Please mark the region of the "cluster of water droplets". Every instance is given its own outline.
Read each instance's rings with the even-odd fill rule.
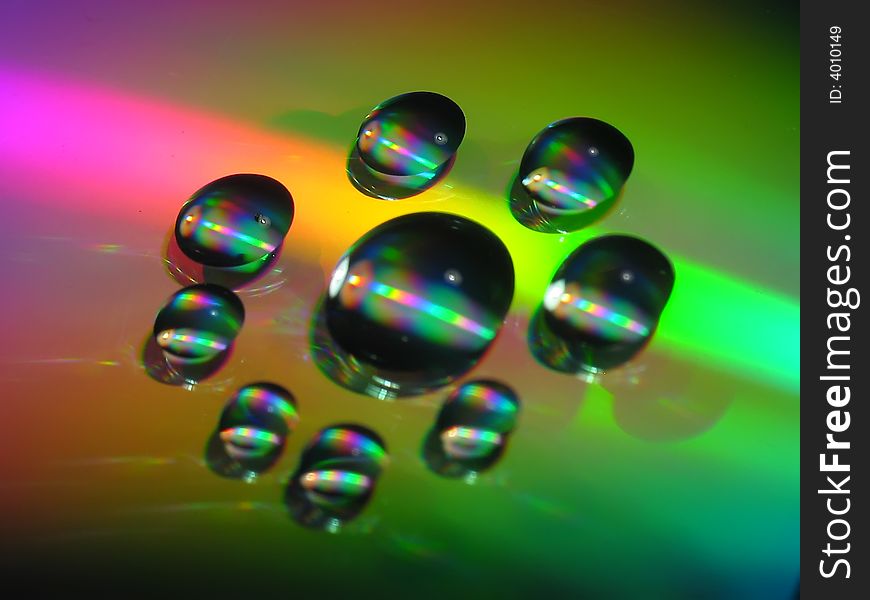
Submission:
[[[514,264],[504,243],[485,226],[458,215],[425,211],[392,219],[367,232],[341,256],[313,316],[310,342],[315,364],[333,382],[352,391],[382,399],[422,394],[453,384],[475,367],[495,342],[514,297]],[[162,354],[170,376],[157,379],[192,386],[213,374],[227,359],[245,320],[244,304],[230,288],[241,288],[276,261],[295,214],[293,197],[283,184],[265,175],[239,174],[219,178],[196,191],[178,213],[168,253],[201,267],[202,282],[174,293],[156,316],[151,342]],[[572,374],[598,374],[628,362],[651,340],[674,285],[674,271],[666,255],[648,243],[629,235],[608,235],[588,240],[565,259],[546,288],[529,326],[529,346],[537,361],[552,370]],[[556,121],[534,136],[523,155],[508,196],[510,210],[520,224],[539,232],[569,233],[599,220],[617,203],[635,162],[632,144],[617,128],[596,118],[578,117]],[[444,179],[454,163],[466,129],[464,113],[450,98],[431,92],[411,92],[381,102],[363,119],[347,160],[348,179],[363,195],[395,201],[418,194]],[[303,526],[337,532],[370,502],[388,460],[386,444],[377,433],[357,424],[338,424],[321,429],[306,445],[283,493],[291,517]],[[422,461],[437,475],[471,481],[502,459],[516,425],[521,404],[514,390],[500,381],[483,379],[464,382],[446,397],[421,447]],[[294,394],[275,382],[255,382],[241,387],[229,398],[206,445],[206,464],[223,477],[253,482],[279,460],[301,417]]]

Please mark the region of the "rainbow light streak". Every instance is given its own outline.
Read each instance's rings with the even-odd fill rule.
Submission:
[[[646,336],[650,333],[650,329],[641,323],[601,305],[579,297],[572,305],[582,311],[592,315],[600,319],[605,320],[619,327],[633,332],[641,336]],[[572,298],[570,294],[563,294],[561,301],[565,303],[571,303]]]
[[[167,345],[173,342],[180,342],[207,347],[220,351],[225,351],[228,345],[217,341],[186,334],[164,332],[159,335],[161,345]]]
[[[293,405],[278,396],[274,393],[268,390],[256,388],[245,388],[239,395],[239,400],[261,404],[267,408],[274,407],[286,418],[294,420],[298,419],[297,411]]]
[[[235,238],[267,252],[271,252],[277,247],[245,234],[234,230],[228,227],[214,223],[209,221],[203,220],[202,225],[207,228],[218,233],[226,236]]]
[[[483,384],[474,383],[461,387],[461,394],[456,397],[453,402],[461,401],[465,402],[471,400],[482,401],[482,405],[487,409],[496,411],[500,413],[516,412],[518,408],[516,404],[509,399],[490,387]]]
[[[204,294],[198,291],[182,292],[174,298],[173,303],[178,303],[183,305],[182,308],[197,309],[203,309],[209,307],[215,307],[220,306],[223,304],[217,301],[211,300]]]
[[[568,196],[577,201],[587,205],[588,207],[592,208],[596,206],[597,202],[581,194],[572,191],[567,187],[550,179],[546,179],[545,185],[557,192]]]
[[[431,170],[436,169],[438,165],[420,156],[413,153],[407,149],[387,139],[382,138],[378,141],[389,149],[402,155],[408,157]]]
[[[372,282],[368,287],[370,291],[384,298],[395,302],[399,304],[425,313],[448,324],[478,336],[485,340],[490,341],[496,336],[494,331],[451,310],[428,301],[413,294],[388,285],[376,282]],[[348,278],[348,283],[355,286],[361,284],[361,278],[355,275]]]
[[[334,484],[327,487],[334,489],[359,488],[363,490],[370,488],[372,484],[372,479],[367,475],[345,471],[328,470],[308,472],[302,479],[302,485],[307,489],[313,489],[319,487],[323,487],[324,482]]]
[[[550,152],[545,155],[552,160],[563,154],[567,156],[573,164],[577,164],[589,172],[591,178],[599,187],[604,194],[605,198],[609,198],[613,195],[614,191],[608,180],[597,172],[589,163],[588,158],[563,142],[553,142]],[[610,171],[612,176],[612,169],[606,169],[605,165],[606,170]],[[604,165],[609,164],[605,162]]]
[[[68,206],[87,213],[126,219],[121,205],[101,201],[105,186],[124,187],[137,180],[141,200],[176,197],[191,188],[189,172],[163,160],[155,150],[171,143],[185,156],[198,157],[195,167],[231,172],[241,160],[252,161],[265,172],[294,174],[283,158],[288,152],[306,156],[305,177],[300,177],[296,186],[310,196],[322,195],[336,159],[334,150],[316,140],[278,136],[223,117],[106,88],[24,72],[4,66],[0,68],[0,88],[14,90],[14,95],[0,95],[3,122],[0,151],[3,164],[20,172],[48,174],[52,177],[8,179],[10,189],[52,197],[60,183],[88,193],[67,197]],[[727,272],[674,254],[669,254],[679,278],[659,325],[656,342],[694,361],[722,365],[725,369],[795,392],[799,391],[800,300]],[[463,200],[461,210],[468,218],[488,222],[510,249],[518,275],[517,304],[533,308],[539,301],[540,290],[547,286],[540,262],[541,255],[553,256],[554,265],[564,259],[548,245],[547,238],[524,237],[517,233],[513,217],[492,211],[492,197],[471,186],[455,184],[456,198]],[[688,196],[704,183],[699,176],[712,167],[699,159],[693,168],[681,173],[680,186],[673,192]],[[336,232],[358,232],[361,215],[352,211],[331,213]],[[245,157],[214,153],[215,146],[229,138],[245,142]],[[729,189],[741,189],[759,185],[753,178],[737,173],[725,182]],[[756,210],[773,210],[791,200],[775,188],[765,190],[776,203],[756,205]],[[295,230],[300,243],[321,240],[315,227],[300,227]],[[591,226],[573,235],[576,244],[606,231]],[[327,191],[349,204],[356,199],[341,184]],[[389,217],[374,211],[362,218],[370,228]],[[174,203],[155,204],[168,217],[178,211]],[[667,154],[676,148],[663,143],[657,147],[657,154]],[[155,164],[164,166],[159,179],[152,176]],[[106,148],[124,147],[127,152],[107,154]],[[76,147],[76,161],[69,160],[68,148]],[[163,224],[157,211],[150,226]],[[130,147],[129,139],[139,140]]]
[[[381,464],[386,458],[386,450],[370,438],[357,432],[345,429],[337,428],[331,428],[321,433],[318,441],[326,442],[328,444],[333,445],[344,452],[354,455],[361,454],[372,458]]]
[[[464,440],[479,442],[483,442],[487,444],[496,445],[501,443],[502,439],[502,434],[492,431],[459,426],[454,426],[445,431],[441,436],[453,439],[457,438]]]
[[[272,446],[279,446],[282,442],[282,438],[276,434],[266,431],[254,428],[244,427],[233,427],[221,431],[219,435],[221,440],[226,443],[235,443],[242,440],[268,444]]]

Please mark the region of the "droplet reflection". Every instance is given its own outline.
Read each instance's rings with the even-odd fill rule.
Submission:
[[[362,122],[347,163],[347,170],[350,181],[361,192],[372,197],[391,200],[406,198],[419,193],[437,183],[449,172],[465,133],[465,117],[459,106],[447,97],[433,92],[413,92],[397,96],[378,105]]]
[[[602,218],[616,203],[633,167],[634,153],[631,143],[620,131],[608,123],[589,117],[576,117],[554,122],[535,136],[524,153],[519,170],[510,190],[510,205],[513,216],[522,224],[533,230],[550,233],[565,233],[578,230]]]
[[[207,266],[225,268],[239,267],[265,260],[281,246],[293,220],[294,206],[292,197],[285,186],[270,177],[253,174],[236,174],[217,179],[197,191],[182,207],[176,220],[175,235],[179,248],[192,260]]]
[[[214,371],[207,366],[224,359],[231,350],[234,341],[244,321],[244,307],[238,297],[231,291],[213,284],[202,284],[187,287],[173,294],[157,315],[153,330],[153,339],[162,351],[169,367],[178,371],[188,371],[192,373],[202,369],[209,374]]]
[[[217,427],[209,440],[206,451],[206,462],[211,470],[224,477],[251,480],[274,465],[283,451],[287,438],[300,421],[294,397],[285,388],[273,383],[260,382],[247,385],[237,391],[224,408]]]
[[[303,450],[299,465],[291,477],[285,492],[285,502],[293,519],[303,526],[334,532],[359,515],[371,499],[378,479],[388,460],[385,443],[377,434],[361,425],[340,424],[325,428],[316,435]]]
[[[506,448],[510,434],[515,429],[520,406],[518,398],[512,389],[502,383],[490,380],[478,380],[465,383],[452,393],[443,404],[433,428],[428,432],[424,441],[422,453],[424,461],[433,473],[452,478],[463,478],[471,483],[479,473],[492,467],[502,456]]]

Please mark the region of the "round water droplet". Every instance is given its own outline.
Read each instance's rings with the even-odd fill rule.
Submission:
[[[382,398],[421,393],[447,384],[473,367],[490,346],[502,324],[512,300],[514,288],[514,270],[508,251],[500,240],[485,227],[461,217],[440,213],[417,213],[390,220],[363,236],[341,259],[333,275],[326,298],[317,313],[312,343],[318,366],[336,382],[355,391]]]
[[[157,315],[153,329],[155,341],[170,361],[179,364],[197,364],[214,360],[228,352],[244,321],[244,307],[238,297],[231,291],[213,284],[201,284],[187,287],[173,294]]]
[[[284,448],[286,440],[298,424],[299,418],[295,400],[290,392],[277,384],[261,382],[247,385],[236,392],[224,408],[214,435],[220,440],[220,446],[209,443],[206,461],[212,470],[223,476],[238,478],[260,474],[272,466],[279,458]]]
[[[493,466],[503,455],[510,434],[515,428],[520,406],[518,398],[513,390],[502,383],[490,380],[478,380],[464,383],[448,397],[441,409],[434,425],[424,440],[423,457],[429,469],[440,475],[457,478],[479,473]]]
[[[355,425],[340,424],[325,428],[312,439],[303,451],[298,468],[291,477],[285,493],[285,501],[292,517],[302,525],[319,529],[336,530],[344,523],[353,519],[363,510],[373,495],[377,480],[388,461],[385,444],[377,434],[367,428]]]
[[[529,228],[544,232],[565,233],[578,230],[600,219],[614,206],[633,167],[634,153],[631,143],[619,130],[605,122],[593,118],[577,117],[555,122],[536,135],[524,153],[518,174],[511,189],[511,210],[517,220]]]
[[[176,223],[175,234],[179,248],[191,259],[203,265],[226,268],[247,265],[266,258],[281,246],[293,220],[294,202],[287,188],[279,182],[267,176],[252,174],[236,174],[217,179],[197,191],[181,208]]]
[[[348,162],[348,174],[355,187],[368,195],[385,199],[405,198],[429,188],[446,175],[452,165],[465,133],[465,117],[459,106],[447,97],[433,92],[413,92],[397,96],[378,105],[363,121]]]
[[[674,272],[670,261],[657,249],[643,240],[626,235],[608,235],[586,242],[565,259],[555,275],[530,326],[529,340],[532,353],[540,362],[558,371],[573,373],[596,373],[621,365],[637,354],[651,339],[674,285]]]

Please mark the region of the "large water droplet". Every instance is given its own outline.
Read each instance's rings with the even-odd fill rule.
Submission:
[[[555,370],[571,373],[598,373],[625,363],[639,352],[652,337],[674,285],[674,270],[665,254],[643,240],[626,235],[608,235],[586,242],[565,259],[553,278],[530,325],[529,342],[533,355],[543,364]]]
[[[525,226],[538,231],[554,233],[564,233],[578,230],[600,219],[614,206],[633,167],[634,153],[631,143],[619,130],[605,122],[593,118],[577,117],[555,122],[537,134],[524,153],[518,173],[511,189],[510,205],[514,217]]]
[[[433,428],[428,433],[423,444],[423,458],[430,470],[442,476],[458,478],[476,474],[493,466],[502,456],[507,444],[509,435],[515,428],[519,410],[519,401],[514,391],[502,383],[489,380],[478,380],[465,383],[452,393],[443,404]]]
[[[440,213],[417,213],[390,220],[364,235],[341,259],[332,276],[327,293],[315,317],[312,344],[317,365],[334,381],[354,391],[382,398],[421,393],[447,384],[473,367],[491,345],[503,322],[514,292],[514,270],[508,251],[500,240],[483,226],[458,216]]]
[[[202,284],[187,287],[173,294],[157,315],[153,331],[156,343],[163,351],[168,360],[177,365],[194,365],[215,360],[229,351],[244,321],[244,307],[238,297],[231,291],[213,284]]]
[[[385,443],[377,434],[367,428],[356,425],[341,424],[325,428],[315,436],[303,451],[298,467],[291,477],[285,493],[285,501],[292,517],[299,523],[305,526],[335,532],[345,523],[356,517],[366,507],[374,492],[377,481],[388,460]]]
[[[279,458],[284,448],[287,438],[300,421],[295,400],[290,392],[277,384],[261,382],[247,385],[238,390],[225,406],[214,434],[219,442],[210,439],[206,454],[206,461],[210,468],[220,475],[233,478],[250,479],[270,468]]]
[[[465,117],[459,106],[447,97],[433,92],[411,92],[394,97],[380,104],[363,120],[349,158],[347,167],[350,180],[357,189],[370,196],[391,200],[409,197],[430,187],[445,176],[454,162],[456,153],[465,133]]]
[[[179,248],[189,257],[200,264],[223,268],[238,267],[265,260],[281,246],[293,220],[294,206],[291,194],[281,183],[267,176],[252,174],[236,174],[217,179],[197,191],[181,208],[175,225],[175,234]]]

